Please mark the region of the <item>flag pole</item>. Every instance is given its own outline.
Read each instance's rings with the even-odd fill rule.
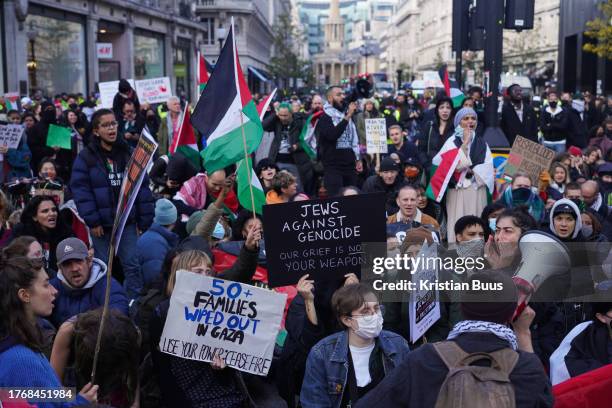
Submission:
[[[241,128],[243,143],[245,158],[245,166],[247,166],[246,170],[248,179],[252,207],[253,215],[254,220],[256,216],[253,187],[251,179],[252,173],[252,168],[249,164],[248,156],[248,152],[244,127],[242,112],[243,111],[239,110],[239,114],[241,123]]]
[[[90,381],[92,385],[95,385],[95,377],[103,332],[109,308],[110,294],[112,279],[112,273],[114,258],[115,248],[112,242],[115,228],[113,226],[113,233],[111,233],[110,240],[109,254],[106,278],[106,286],[104,302],[100,324],[95,347],[91,376]]]

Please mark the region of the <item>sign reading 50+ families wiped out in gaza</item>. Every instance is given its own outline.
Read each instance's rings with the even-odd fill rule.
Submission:
[[[267,205],[263,207],[264,231],[269,283],[271,287],[290,285],[295,284],[304,274],[309,274],[309,278],[319,281],[340,279],[347,273],[359,274],[365,261],[363,243],[386,242],[385,196],[381,194],[364,194],[356,196],[340,197],[329,199],[301,201],[282,204]]]

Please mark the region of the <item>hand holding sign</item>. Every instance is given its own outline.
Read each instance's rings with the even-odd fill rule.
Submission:
[[[262,237],[262,231],[261,226],[258,222],[257,224],[251,224],[248,231],[246,239],[245,246],[248,250],[254,251],[258,250],[259,246],[259,242]]]
[[[8,146],[0,146],[0,154],[6,154],[8,151]]]

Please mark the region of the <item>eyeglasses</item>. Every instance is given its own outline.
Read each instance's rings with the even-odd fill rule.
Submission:
[[[113,122],[108,122],[100,124],[99,126],[106,129],[109,128],[115,128],[118,126],[118,122],[116,121],[111,121]]]
[[[384,305],[377,305],[378,306],[375,306],[373,312],[372,310],[368,310],[369,314],[354,315],[354,313],[348,316],[354,318],[359,317],[367,317],[372,316],[379,313],[384,316],[385,312],[385,308]]]

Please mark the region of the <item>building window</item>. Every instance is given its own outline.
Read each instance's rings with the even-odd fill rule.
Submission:
[[[31,90],[39,89],[49,96],[62,92],[73,93],[86,92],[86,70],[85,37],[84,25],[78,22],[37,15],[29,14],[26,19],[25,28],[27,37],[26,50],[29,85]]]
[[[215,31],[214,18],[201,18],[202,25],[201,26],[203,33],[204,44],[209,45],[215,45]]]
[[[181,96],[191,99],[191,90],[190,86],[191,70],[191,51],[190,42],[185,40],[179,39],[177,45],[174,49],[174,59],[173,63],[174,67],[174,73],[176,81],[176,90],[175,94]]]
[[[164,42],[162,36],[154,33],[146,33],[141,31],[134,35],[134,65],[135,79],[143,79],[163,77],[165,72],[164,67]]]

